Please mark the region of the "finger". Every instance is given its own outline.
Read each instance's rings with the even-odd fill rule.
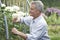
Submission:
[[[12,28],[12,33],[15,29],[17,28]]]

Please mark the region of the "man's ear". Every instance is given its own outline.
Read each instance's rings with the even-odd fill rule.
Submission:
[[[37,10],[38,13],[41,13],[41,11]]]

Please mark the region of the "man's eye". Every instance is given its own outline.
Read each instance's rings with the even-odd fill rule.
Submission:
[[[35,9],[30,9],[33,10]]]

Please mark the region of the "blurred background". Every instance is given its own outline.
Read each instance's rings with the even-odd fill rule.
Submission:
[[[20,13],[24,16],[28,16],[29,14],[30,2],[33,1],[37,1],[35,0],[0,0],[0,40],[19,40],[23,40],[20,36],[12,34],[11,30],[14,26],[15,27],[20,31],[24,32],[25,33],[29,33],[29,27],[27,25],[19,23],[13,23],[12,20],[12,15],[13,13],[22,12]],[[45,16],[44,17],[47,22],[48,26],[48,30],[49,36],[51,40],[60,40],[60,0],[39,0],[42,1],[44,4],[44,14]],[[8,30],[8,31],[5,30],[9,29]],[[6,27],[7,25],[7,29]],[[7,35],[7,36],[6,37],[6,35]],[[8,39],[6,39],[6,38],[7,38]]]

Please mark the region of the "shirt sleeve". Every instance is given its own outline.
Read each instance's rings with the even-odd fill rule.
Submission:
[[[20,19],[21,23],[24,23],[29,26],[33,17],[29,16],[27,17],[22,17],[20,18],[21,20]]]
[[[27,40],[39,40],[37,39],[41,40],[39,39],[43,37],[42,36],[45,34],[45,30],[46,30],[44,26],[42,25],[41,25],[31,34],[26,34],[27,36]]]

